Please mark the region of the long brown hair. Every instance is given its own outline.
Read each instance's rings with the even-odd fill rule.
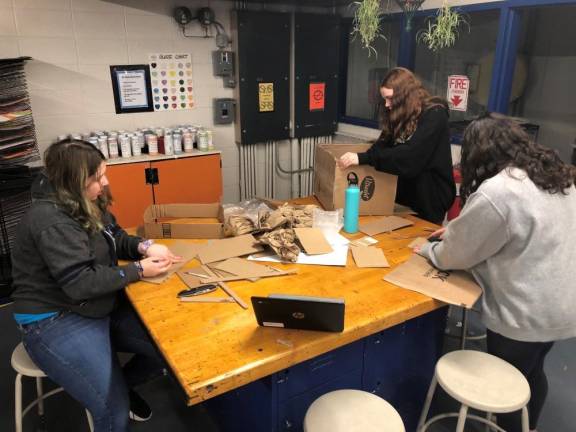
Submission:
[[[387,139],[391,136],[394,140],[401,139],[406,139],[412,135],[416,128],[419,117],[422,111],[432,106],[442,106],[447,109],[447,102],[441,98],[432,95],[423,87],[422,83],[410,70],[400,67],[395,67],[384,78],[380,84],[380,88],[385,87],[393,90],[393,92],[390,109],[386,108],[383,102],[380,107],[380,115],[381,125],[383,132],[382,136]]]
[[[478,189],[482,182],[496,175],[505,168],[515,167],[524,170],[533,183],[539,188],[552,194],[559,193],[567,194],[567,190],[573,185],[576,177],[576,169],[562,161],[556,152],[534,142],[516,121],[501,114],[487,113],[472,122],[466,129],[463,135],[461,161],[462,182],[460,190],[461,198],[464,204],[469,196]]]
[[[63,209],[73,218],[80,222],[83,228],[90,232],[95,232],[102,229],[102,214],[110,203],[111,197],[107,188],[101,196],[93,202],[86,197],[85,190],[89,178],[95,175],[105,158],[103,154],[91,144],[82,140],[66,139],[53,144],[45,151],[44,157],[46,174],[54,190],[54,198]]]

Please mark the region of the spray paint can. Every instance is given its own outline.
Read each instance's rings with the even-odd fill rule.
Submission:
[[[130,140],[132,152],[133,156],[140,156],[141,154],[141,147],[140,138],[137,134],[130,136]]]
[[[210,151],[214,150],[213,137],[213,132],[210,130],[206,130],[208,146],[208,150]]]
[[[194,142],[193,137],[190,131],[187,131],[183,133],[183,144],[184,152],[185,152],[189,153],[193,151],[193,146]]]
[[[173,155],[174,153],[173,141],[173,137],[171,133],[170,132],[166,132],[164,136],[164,154],[169,155]]]
[[[98,138],[98,147],[106,159],[109,159],[109,154],[107,137],[103,135],[103,137]]]
[[[180,154],[183,152],[182,141],[182,134],[179,132],[175,132],[172,136],[174,151],[175,154]]]
[[[198,131],[197,135],[198,139],[198,150],[203,151],[208,151],[208,135],[206,131],[202,130],[203,131]]]
[[[132,156],[131,145],[131,141],[129,137],[125,135],[121,135],[119,138],[120,143],[121,155],[124,158],[128,158]]]
[[[151,155],[157,155],[158,153],[158,139],[156,135],[152,134],[148,134],[147,136],[146,134],[146,143],[148,146],[148,153]]]
[[[110,135],[107,140],[108,141],[109,155],[110,159],[113,159],[118,157],[119,156],[119,152],[117,138],[118,137]]]

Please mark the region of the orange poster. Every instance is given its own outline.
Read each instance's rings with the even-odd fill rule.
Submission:
[[[309,110],[311,111],[320,110],[324,110],[325,106],[325,83],[309,83]]]

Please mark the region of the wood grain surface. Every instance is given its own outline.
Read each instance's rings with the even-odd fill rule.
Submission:
[[[229,282],[229,286],[250,306],[245,311],[235,303],[183,303],[178,300],[177,293],[187,287],[176,274],[161,285],[139,282],[127,287],[128,296],[185,392],[188,404],[193,405],[332,350],[438,308],[444,305],[426,296],[397,287],[382,280],[384,275],[409,258],[412,253],[408,246],[414,238],[428,236],[431,229],[437,226],[412,216],[406,216],[415,224],[397,231],[375,236],[380,242],[375,246],[382,248],[391,268],[357,268],[349,252],[347,267],[287,264],[269,264],[283,270],[298,269],[298,274],[273,278],[263,278],[255,282],[245,281]],[[329,333],[258,327],[250,301],[250,296],[266,296],[272,293],[345,298],[345,330],[341,333]],[[199,265],[198,260],[191,260],[182,269],[192,268]],[[210,297],[228,297],[221,288]],[[354,235],[345,235],[350,239],[362,238],[364,234],[360,232]],[[202,240],[184,240],[191,244],[205,242]],[[168,245],[175,240],[157,240]],[[362,221],[370,221],[375,217],[362,217]]]

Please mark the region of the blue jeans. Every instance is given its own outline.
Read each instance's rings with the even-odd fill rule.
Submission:
[[[95,432],[128,432],[128,418],[129,408],[128,389],[149,380],[162,373],[164,364],[131,306],[125,300],[106,318],[88,318],[68,312],[20,327],[23,334],[23,343],[32,360],[55,382],[90,411],[93,418]],[[134,353],[135,355],[121,369],[116,352]]]

